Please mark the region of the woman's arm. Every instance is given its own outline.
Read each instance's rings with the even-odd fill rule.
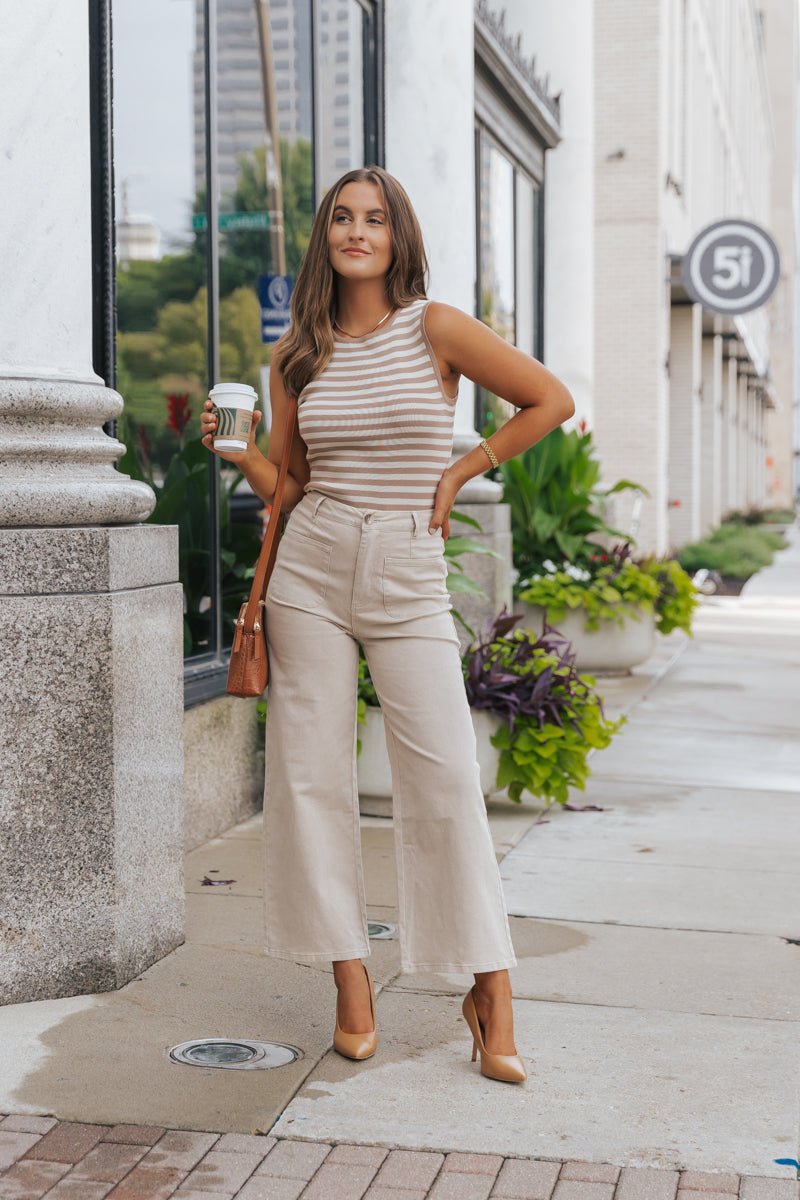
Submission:
[[[484,323],[455,307],[441,302],[431,301],[426,311],[426,329],[437,356],[448,364],[452,373],[461,374],[518,407],[519,411],[491,436],[490,446],[501,463],[521,454],[570,417],[575,411],[574,401],[567,387],[537,360],[504,340]],[[447,472],[460,488],[470,479],[485,472],[491,464],[483,448],[479,444],[451,465]]]

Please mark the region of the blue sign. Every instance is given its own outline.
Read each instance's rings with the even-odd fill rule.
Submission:
[[[266,344],[277,341],[289,326],[291,320],[290,301],[293,285],[293,277],[289,275],[265,274],[258,276],[258,290],[261,307],[261,341]]]

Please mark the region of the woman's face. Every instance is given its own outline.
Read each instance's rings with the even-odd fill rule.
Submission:
[[[371,279],[385,275],[391,265],[392,251],[387,212],[378,185],[365,181],[352,181],[341,187],[332,216],[328,237],[329,259],[334,270],[344,277],[354,279]],[[358,249],[363,253],[353,253]]]

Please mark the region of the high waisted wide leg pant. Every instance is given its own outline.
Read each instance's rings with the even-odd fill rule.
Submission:
[[[427,532],[432,510],[389,512],[363,510],[310,489],[289,515],[268,587],[267,633],[270,668],[267,704],[263,854],[266,954],[301,962],[358,958],[370,955],[361,850],[356,764],[358,643],[362,645],[384,717],[393,788],[394,841],[397,869],[401,971],[484,972],[516,965],[501,881],[480,784],[475,735],[462,674],[459,643],[450,607],[442,532]]]

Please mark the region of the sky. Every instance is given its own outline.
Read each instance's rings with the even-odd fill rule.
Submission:
[[[117,215],[122,214],[121,183],[127,180],[129,208],[133,214],[146,214],[155,219],[162,233],[162,253],[168,249],[164,239],[170,235],[187,235],[188,215],[194,198],[192,59],[195,12],[194,0],[113,0],[115,181]]]

